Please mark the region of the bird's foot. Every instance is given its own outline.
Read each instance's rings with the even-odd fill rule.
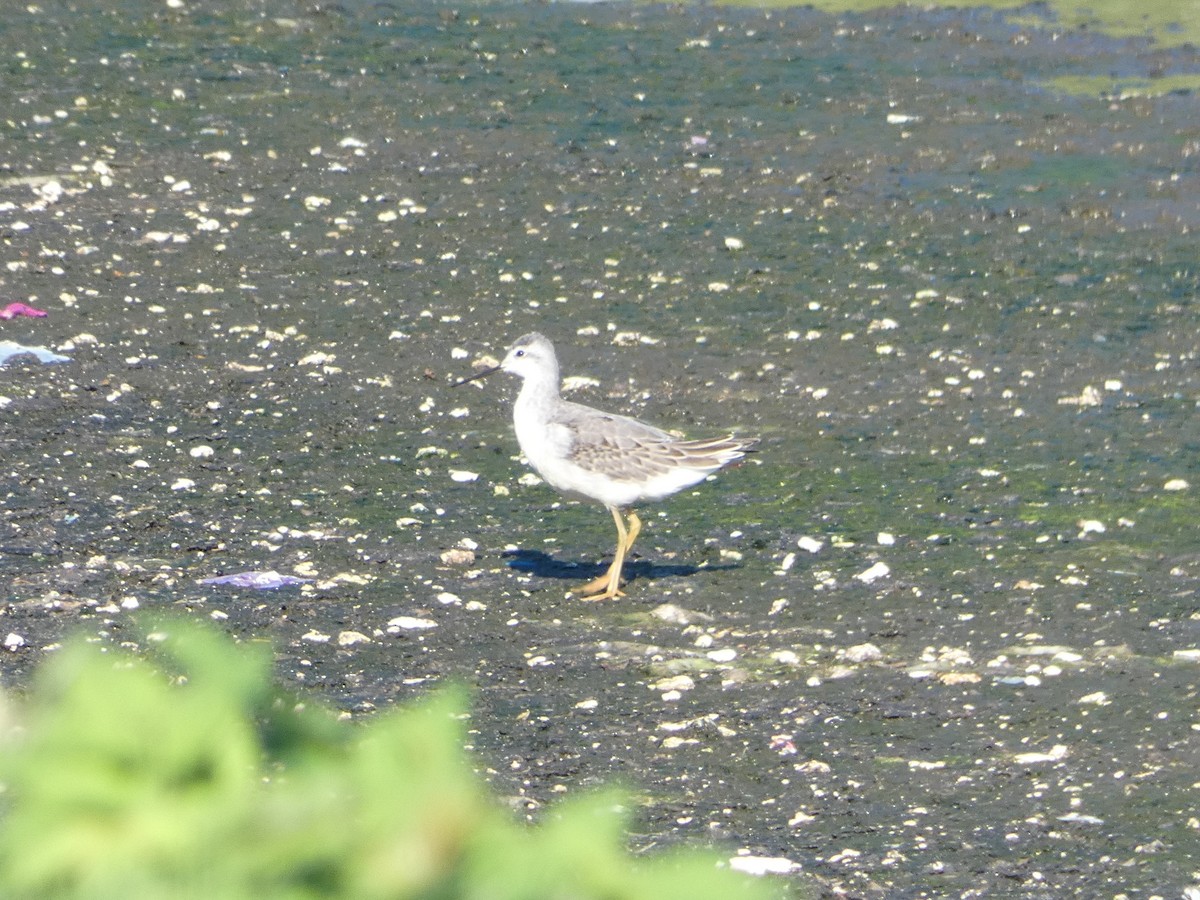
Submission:
[[[571,595],[578,595],[582,601],[598,601],[612,599],[626,595],[619,589],[619,578],[613,579],[611,571],[571,591]]]

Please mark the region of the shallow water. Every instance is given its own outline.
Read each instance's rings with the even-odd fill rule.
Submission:
[[[638,849],[688,838],[796,861],[818,892],[892,897],[1177,895],[1196,880],[1197,579],[1196,264],[1200,123],[1194,95],[1072,98],[1049,87],[1061,76],[1194,70],[1195,52],[1008,23],[990,12],[821,13],[605,6],[247,5],[235,14],[128,3],[103,16],[45,3],[0,35],[8,107],[0,149],[0,299],[47,309],[49,318],[0,322],[4,338],[70,355],[56,367],[19,359],[0,369],[4,630],[25,641],[1,657],[5,685],[19,690],[44,654],[71,631],[136,642],[136,611],[181,608],[278,647],[280,676],[362,716],[448,678],[476,686],[475,747],[496,788],[533,817],[557,796],[620,777],[644,796]],[[608,515],[525,481],[508,421],[511,382],[451,389],[482,358],[535,327],[556,340],[566,373],[597,379],[572,397],[699,435],[731,428],[764,436],[754,461],[646,511],[626,598],[599,606],[563,598],[570,586],[597,573],[614,539]],[[316,578],[306,587],[255,593],[197,584],[200,578],[252,568]],[[464,539],[477,543],[473,563],[443,561]],[[437,623],[424,631],[388,624],[401,615]]]

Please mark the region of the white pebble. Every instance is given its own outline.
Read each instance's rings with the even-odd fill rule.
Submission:
[[[666,603],[658,606],[651,610],[651,615],[665,622],[681,625],[689,625],[697,618],[695,614],[674,604]]]
[[[440,558],[443,564],[450,565],[471,565],[475,560],[475,555],[473,551],[463,548],[451,548],[441,553]]]
[[[394,633],[400,630],[422,630],[431,629],[437,627],[437,623],[432,620],[408,616],[399,616],[388,621],[388,630]]]
[[[708,658],[714,662],[725,663],[733,661],[737,656],[737,651],[732,648],[721,648],[723,649],[712,650],[706,654]]]
[[[1164,483],[1163,490],[1174,492],[1185,491],[1190,488],[1189,482],[1181,478],[1173,478]]]
[[[10,651],[14,651],[20,649],[26,645],[26,641],[24,637],[18,634],[10,632],[5,638],[3,644],[4,648]]]
[[[863,643],[845,649],[842,655],[849,661],[857,663],[871,661],[875,661],[881,659],[883,655],[881,650],[876,645],[869,643]]]
[[[653,689],[660,691],[671,691],[678,692],[692,690],[695,686],[695,681],[689,675],[678,675],[662,679],[652,685]]]
[[[1029,764],[1045,762],[1052,762],[1060,760],[1064,758],[1068,755],[1068,748],[1064,745],[1059,744],[1052,747],[1050,751],[1046,752],[1032,752],[1016,754],[1014,758],[1018,764]]]
[[[450,476],[453,481],[463,483],[473,482],[479,478],[479,474],[468,470],[450,470]]]
[[[890,575],[890,569],[885,562],[879,561],[867,569],[853,577],[867,585],[883,577]]]
[[[752,875],[759,876],[770,874],[790,874],[801,869],[801,865],[783,857],[766,857],[746,855],[741,855],[730,858],[729,863],[731,869]]]
[[[824,542],[809,536],[803,536],[798,539],[797,543],[799,548],[810,553],[818,553],[824,546]]]

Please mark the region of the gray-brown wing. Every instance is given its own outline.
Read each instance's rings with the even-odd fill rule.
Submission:
[[[561,423],[569,429],[573,439],[567,457],[581,467],[619,481],[646,481],[671,470],[688,469],[698,472],[713,471],[741,456],[754,442],[730,437],[690,441],[681,439],[655,427],[631,418],[601,412],[576,404],[565,404]]]

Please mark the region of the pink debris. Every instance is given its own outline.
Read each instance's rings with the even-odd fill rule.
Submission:
[[[798,752],[793,740],[793,736],[788,734],[772,736],[770,745],[770,749],[774,750],[783,756],[794,755]]]
[[[20,302],[15,302],[7,305],[0,312],[0,319],[9,320],[19,316],[34,317],[45,317],[48,315],[45,311],[37,309]]]

